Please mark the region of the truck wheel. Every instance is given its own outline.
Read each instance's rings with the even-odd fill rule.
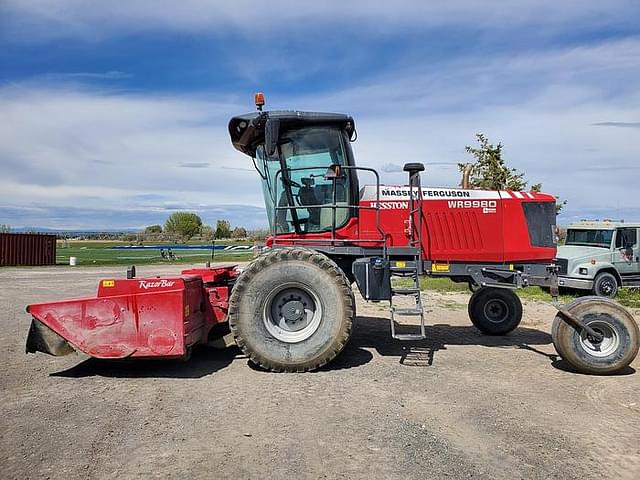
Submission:
[[[323,254],[302,248],[283,248],[268,252],[255,259],[242,273],[237,280],[229,301],[229,324],[237,344],[253,363],[272,371],[299,372],[313,370],[331,361],[342,351],[349,338],[355,313],[355,303],[353,294],[347,279],[339,267]]]
[[[632,315],[624,308],[611,300],[592,296],[579,298],[568,304],[565,308],[595,330],[603,335],[602,341],[596,341],[584,332],[565,321],[560,314],[556,315],[552,328],[552,340],[558,354],[580,372],[591,374],[607,374],[617,372],[628,366],[638,354],[640,333]]]
[[[484,333],[490,335],[504,335],[515,329],[519,324],[521,320],[523,311],[521,302],[518,296],[512,290],[484,287],[476,291],[472,296],[468,305],[468,314],[474,326]]]
[[[613,298],[616,296],[618,289],[618,285],[617,280],[615,276],[608,272],[602,272],[597,274],[594,280],[593,288],[592,290],[594,295],[602,297]]]

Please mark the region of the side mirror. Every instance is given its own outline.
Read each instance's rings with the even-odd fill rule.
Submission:
[[[276,119],[268,118],[265,127],[265,147],[267,155],[271,156],[275,153],[277,146],[279,137],[280,121]]]

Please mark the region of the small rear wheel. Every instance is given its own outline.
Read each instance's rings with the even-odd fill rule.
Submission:
[[[474,292],[470,300],[468,306],[468,310],[469,316],[474,326],[484,333],[490,335],[504,335],[514,330],[519,324],[522,318],[522,305],[518,296],[511,290],[496,288],[483,287]]]
[[[568,304],[565,308],[571,313],[600,334],[602,338],[593,338],[578,327],[566,322],[560,313],[556,315],[552,328],[552,340],[559,355],[580,372],[591,374],[608,374],[617,372],[628,366],[635,358],[638,352],[640,335],[637,325],[632,315],[624,308],[610,299],[592,296],[579,298]]]
[[[331,260],[323,254],[302,248],[283,248],[268,252],[255,259],[242,273],[234,286],[229,304],[229,324],[237,344],[252,362],[268,370],[292,372],[313,370],[329,362],[341,352],[349,338],[355,313],[355,300],[348,281],[342,270]]]

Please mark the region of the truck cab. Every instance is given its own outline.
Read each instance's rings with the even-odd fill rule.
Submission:
[[[557,262],[560,267],[559,282],[560,287],[591,291],[595,295],[614,298],[620,287],[640,287],[640,223],[626,223],[622,221],[606,221],[582,221],[568,226],[566,241],[563,246],[558,247]]]

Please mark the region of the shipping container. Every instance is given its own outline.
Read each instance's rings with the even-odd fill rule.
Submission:
[[[49,265],[55,265],[56,261],[56,235],[33,234],[11,233],[0,233],[0,266],[26,266]]]

